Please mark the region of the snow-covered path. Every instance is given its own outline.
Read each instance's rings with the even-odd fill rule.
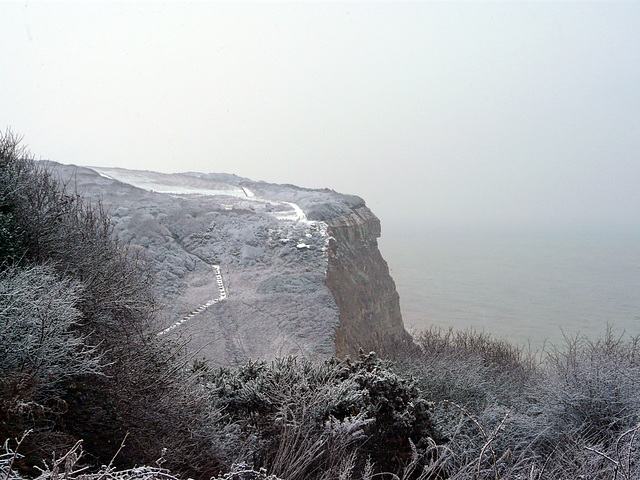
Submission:
[[[293,209],[293,215],[289,213],[279,214],[275,214],[276,217],[282,220],[288,220],[305,222],[309,222],[306,215],[301,207],[295,203],[291,202],[269,199],[256,196],[249,188],[242,186],[242,189],[247,197],[248,198],[254,201],[275,205],[287,206]]]
[[[175,195],[231,196],[258,203],[288,207],[294,211],[277,212],[272,214],[278,219],[299,222],[310,223],[303,209],[295,203],[286,201],[269,199],[257,196],[248,187],[220,182],[211,182],[200,179],[179,174],[164,174],[155,172],[128,170],[116,168],[90,167],[101,176],[105,178],[122,182],[147,191]]]
[[[300,206],[292,202],[287,202],[283,201],[282,204],[284,204],[288,205],[294,209],[296,216],[296,220],[299,221],[308,222],[306,215]]]
[[[171,331],[190,320],[194,317],[204,312],[208,308],[217,303],[227,298],[226,290],[222,279],[220,265],[212,265],[213,268],[219,293],[218,297],[211,299],[194,310],[167,328],[158,333],[158,336],[169,333]]]

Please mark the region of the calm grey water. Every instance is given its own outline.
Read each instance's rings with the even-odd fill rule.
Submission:
[[[601,335],[608,321],[619,333],[640,334],[640,234],[628,232],[604,232],[592,230],[556,232],[546,231],[497,231],[426,229],[422,231],[398,228],[386,228],[380,241],[380,248],[389,265],[399,293],[405,325],[409,329],[422,330],[434,325],[461,329],[473,327],[521,344],[528,342],[538,346],[546,339],[556,343],[565,334],[583,333],[594,339]]]

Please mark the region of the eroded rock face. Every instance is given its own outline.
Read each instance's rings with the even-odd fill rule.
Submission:
[[[328,268],[326,282],[339,308],[340,313],[339,317],[340,323],[335,336],[336,355],[341,357],[347,355],[356,356],[360,347],[366,350],[374,349],[390,339],[407,340],[409,336],[404,328],[395,283],[390,275],[388,266],[378,248],[377,240],[382,232],[379,220],[364,204],[363,205],[353,209],[351,213],[328,220],[328,231],[332,238],[329,244]]]
[[[311,190],[288,185],[274,185],[223,174],[164,174],[116,169],[96,169],[52,164],[64,180],[73,182],[79,193],[100,200],[114,221],[116,233],[123,241],[144,252],[149,259],[157,280],[156,290],[162,306],[158,328],[159,334],[190,340],[190,348],[218,364],[239,364],[250,358],[273,358],[290,354],[318,358],[357,354],[359,346],[368,349],[389,338],[406,338],[395,285],[377,246],[381,223],[357,196],[339,194],[330,190]]]

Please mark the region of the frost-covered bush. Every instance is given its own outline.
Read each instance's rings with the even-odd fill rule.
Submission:
[[[594,341],[581,337],[568,338],[565,344],[534,355],[488,335],[472,331],[458,332],[433,329],[419,335],[416,340],[422,351],[408,356],[396,366],[401,375],[412,374],[427,396],[435,401],[433,420],[448,438],[446,445],[438,448],[437,462],[440,470],[453,479],[505,479],[534,478],[538,480],[563,478],[622,479],[640,478],[640,463],[637,454],[640,443],[640,338],[616,337],[609,328],[601,339]]]
[[[283,480],[272,474],[268,474],[265,468],[257,470],[248,465],[240,463],[232,466],[230,471],[210,480]]]
[[[162,467],[163,459],[162,457],[156,461],[156,466],[138,466],[129,469],[119,470],[113,467],[111,461],[108,466],[103,465],[95,472],[87,472],[83,466],[85,453],[82,448],[82,443],[80,440],[70,449],[57,455],[54,453],[52,459],[43,461],[43,465],[36,469],[39,473],[34,480],[58,480],[62,478],[69,480],[180,480],[181,477]],[[21,439],[15,439],[11,442],[6,441],[0,451],[0,478],[4,480],[27,480],[15,468],[22,460],[24,456],[20,451],[25,440],[31,432],[27,432]],[[211,480],[284,480],[272,475],[268,475],[265,469],[255,470],[245,464],[233,464],[230,471],[211,478]]]
[[[27,242],[26,232],[20,226],[18,221],[19,213],[19,206],[16,200],[16,194],[24,184],[24,173],[27,165],[21,159],[26,153],[24,149],[19,146],[19,138],[10,132],[0,133],[0,264],[7,264],[19,259],[24,253]]]
[[[546,389],[547,407],[557,423],[560,430],[575,432],[585,439],[595,442],[611,442],[622,432],[640,423],[640,336],[626,340],[621,336],[616,336],[609,327],[603,337],[594,342],[582,336],[567,338],[563,347],[554,349],[549,356]]]
[[[432,328],[419,334],[415,341],[421,350],[407,362],[403,362],[406,367],[416,367],[413,373],[419,377],[421,387],[428,391],[434,400],[445,399],[462,404],[476,413],[494,400],[506,404],[521,395],[524,389],[528,388],[535,379],[538,372],[536,359],[522,349],[518,348],[504,340],[492,338],[489,334],[472,330],[457,331]]]
[[[27,428],[35,430],[28,440],[28,449],[34,457],[40,449],[47,450],[55,445],[65,446],[70,440],[68,436],[54,431],[57,418],[66,412],[67,404],[64,399],[73,379],[83,375],[101,374],[103,367],[100,353],[79,330],[80,314],[76,307],[82,292],[81,284],[70,279],[59,278],[50,266],[9,267],[0,273],[0,442],[9,437],[18,435]]]
[[[0,134],[0,267],[15,263],[48,264],[61,277],[71,277],[84,285],[83,296],[76,306],[83,316],[83,324],[86,330],[106,342],[110,342],[110,351],[139,338],[153,311],[152,278],[145,262],[119,243],[113,232],[113,225],[99,204],[91,204],[68,185],[63,184],[45,163],[35,162],[32,155],[20,144],[20,138],[10,132]]]
[[[432,420],[433,403],[425,398],[412,377],[408,375],[400,375],[393,370],[393,364],[380,359],[373,353],[365,355],[361,353],[359,359],[354,362],[346,361],[336,364],[339,379],[347,385],[351,385],[351,399],[338,405],[334,413],[340,417],[346,413],[355,410],[375,420],[367,430],[368,438],[365,451],[379,459],[378,464],[392,468],[409,462],[412,450],[411,441],[418,450],[423,450],[430,446],[433,441],[440,441],[441,437]]]
[[[411,379],[402,377],[393,372],[389,363],[380,360],[374,354],[362,355],[357,361],[339,361],[335,359],[316,365],[308,361],[291,357],[271,362],[251,362],[237,369],[220,369],[207,375],[207,383],[214,405],[232,422],[238,425],[247,441],[244,446],[244,460],[284,478],[337,478],[340,471],[363,468],[369,455],[379,471],[395,471],[411,461],[412,448],[424,449],[438,437],[430,417],[431,405],[420,393]]]
[[[413,351],[397,362],[396,369],[400,375],[412,375],[423,394],[434,401],[432,418],[438,428],[447,439],[446,449],[439,449],[438,460],[443,471],[463,473],[467,468],[476,475],[488,468],[493,476],[493,464],[508,452],[509,462],[518,462],[518,458],[530,459],[532,446],[543,440],[546,426],[530,404],[520,410],[525,400],[527,389],[537,381],[538,371],[532,359],[522,351],[503,340],[498,340],[483,332],[444,330],[433,328],[418,335],[414,340],[419,349]]]
[[[32,266],[24,269],[11,267],[0,273],[0,379],[0,383],[7,382],[10,377],[19,377],[33,383],[38,390],[36,398],[60,390],[69,379],[81,375],[101,373],[100,354],[77,329],[81,316],[76,306],[80,298],[82,289],[80,284],[69,279],[59,279],[49,266]]]

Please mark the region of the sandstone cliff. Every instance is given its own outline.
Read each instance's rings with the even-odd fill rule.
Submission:
[[[329,244],[328,268],[326,282],[339,308],[339,324],[335,338],[336,356],[356,355],[359,348],[370,349],[392,338],[398,340],[405,340],[409,338],[404,328],[399,303],[399,297],[387,265],[378,248],[377,240],[381,233],[380,222],[366,206],[362,205],[353,209],[351,213],[328,220],[328,231],[332,238]]]

